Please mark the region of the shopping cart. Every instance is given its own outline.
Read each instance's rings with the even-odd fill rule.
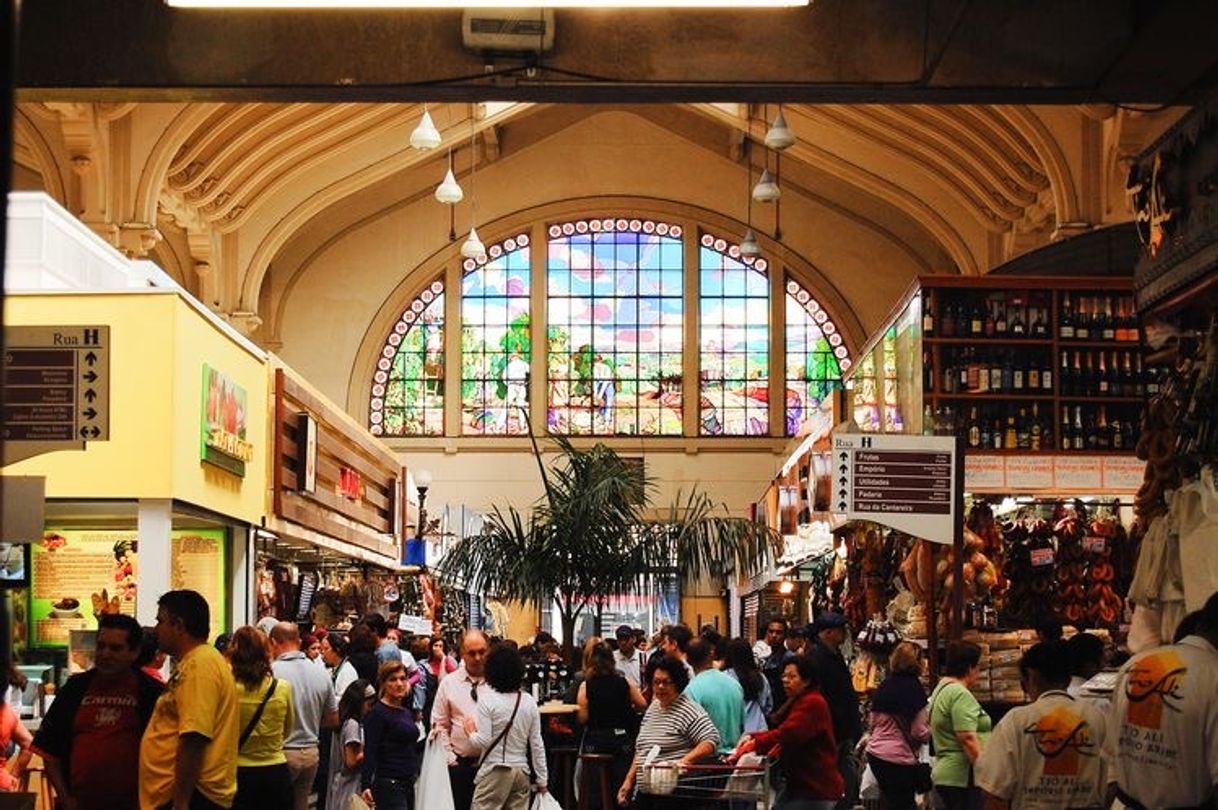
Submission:
[[[728,807],[769,810],[770,792],[768,782],[768,765],[765,759],[753,754],[747,754],[735,763],[714,763],[683,765],[676,762],[662,762],[644,763],[640,770],[637,791],[642,796],[670,798],[697,808]]]

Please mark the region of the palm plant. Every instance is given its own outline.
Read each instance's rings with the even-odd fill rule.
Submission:
[[[628,462],[602,443],[587,449],[576,448],[566,438],[556,437],[560,458],[547,469],[535,437],[532,446],[546,494],[524,515],[514,507],[496,508],[486,517],[482,534],[461,539],[439,563],[440,576],[471,591],[524,602],[556,599],[566,652],[570,656],[576,622],[586,608],[608,597],[628,595],[640,591],[649,573],[675,569],[680,578],[722,578],[730,573],[752,574],[768,564],[775,534],[760,524],[728,514],[727,509],[696,489],[664,509],[654,510],[648,501],[653,485],[639,465]]]

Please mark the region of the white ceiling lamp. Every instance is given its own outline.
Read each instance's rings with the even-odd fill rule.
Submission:
[[[763,171],[756,185],[753,187],[751,195],[752,199],[760,203],[768,203],[777,201],[781,196],[781,191],[778,186],[773,174],[766,167]]]
[[[738,246],[739,250],[741,256],[747,258],[755,258],[761,255],[761,247],[757,241],[753,229],[749,226],[743,239]]]
[[[483,261],[486,257],[486,250],[484,245],[478,236],[475,228],[471,226],[468,237],[461,247],[460,252],[463,257],[477,261]]]
[[[776,151],[783,151],[796,143],[796,137],[787,124],[780,106],[778,112],[764,139],[765,146]]]
[[[430,150],[440,146],[442,141],[441,136],[434,124],[425,104],[421,120],[412,133],[409,142],[411,147],[424,151]]]
[[[332,8],[351,9],[398,8],[500,8],[503,4],[502,0],[166,0],[166,6],[183,8],[249,8],[282,9]],[[800,7],[809,5],[812,0],[533,0],[531,7],[573,8],[740,8]]]
[[[449,163],[445,177],[435,190],[434,195],[437,201],[446,205],[457,205],[464,197],[463,190],[457,182],[452,169],[452,155],[450,149],[449,156]]]

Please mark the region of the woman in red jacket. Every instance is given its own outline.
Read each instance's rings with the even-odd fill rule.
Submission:
[[[784,664],[782,681],[789,703],[789,711],[775,729],[743,736],[737,748],[738,754],[754,751],[764,754],[777,747],[780,765],[786,777],[786,786],[774,806],[775,810],[832,810],[844,792],[844,783],[837,766],[837,749],[828,705],[819,690],[812,661],[805,656],[799,656]]]

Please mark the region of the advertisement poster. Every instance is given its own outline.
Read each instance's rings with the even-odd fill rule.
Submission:
[[[201,429],[201,459],[242,478],[245,474],[245,464],[252,460],[253,446],[247,439],[247,396],[244,388],[236,384],[232,377],[204,364],[203,369],[203,395]]]
[[[216,636],[225,631],[227,620],[226,610],[227,602],[226,531],[222,529],[194,529],[190,530],[175,530],[171,536],[171,588],[176,589],[192,589],[202,594],[211,607],[209,639],[214,640]]]
[[[67,647],[71,630],[92,630],[97,628],[96,616],[103,613],[123,613],[135,616],[136,583],[138,579],[137,534],[133,531],[95,531],[48,528],[41,539],[31,547],[31,647]]]

